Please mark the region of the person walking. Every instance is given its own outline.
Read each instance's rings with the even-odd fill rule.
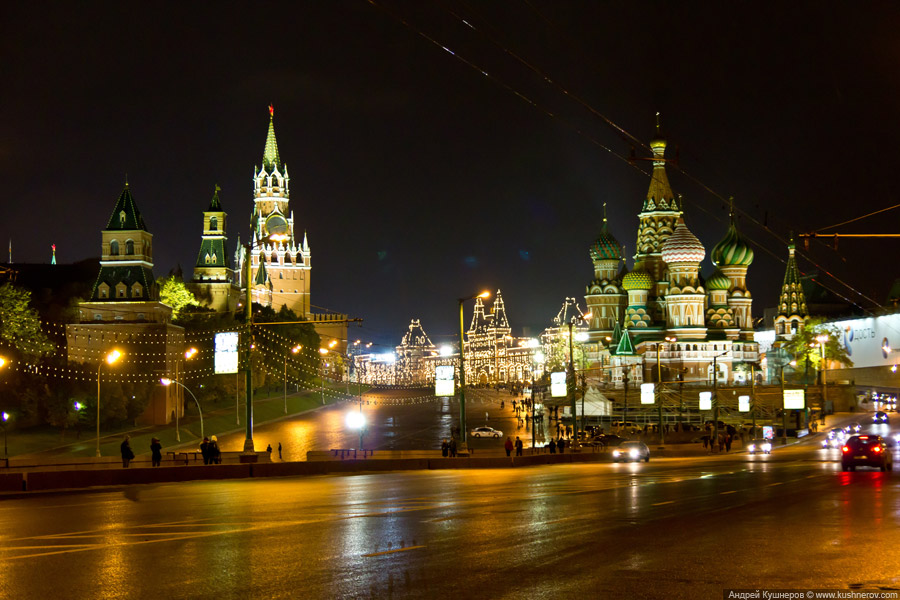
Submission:
[[[451,438],[449,445],[450,458],[451,457],[456,457],[457,455],[457,445],[456,438]]]
[[[564,439],[560,438],[558,441],[557,446],[560,454],[563,454],[565,449],[566,443]]]
[[[162,446],[159,440],[159,438],[152,438],[150,447],[151,451],[151,458],[153,467],[157,467],[161,465],[161,458],[162,460],[161,451]]]
[[[732,445],[732,435],[730,434],[725,434],[725,451],[729,453]]]
[[[209,438],[205,436],[200,446],[200,451],[203,459],[204,465],[210,464],[209,447]]]
[[[549,450],[551,454],[555,454],[556,452],[556,443],[555,441],[552,437],[551,439],[548,446],[549,446]]]
[[[217,438],[214,434],[210,439],[208,452],[209,456],[209,464],[221,464],[221,452],[218,446]]]
[[[123,468],[129,467],[130,462],[135,456],[131,448],[130,443],[130,436],[126,435],[123,441],[120,446],[120,450],[123,464]]]
[[[511,456],[511,452],[514,446],[512,441],[510,437],[508,437],[504,445],[506,452],[507,457]]]
[[[441,445],[441,453],[443,457],[448,457],[449,453],[450,446],[446,438],[444,438]]]
[[[516,455],[517,456],[522,456],[523,454],[523,443],[521,439],[517,436],[515,443]]]
[[[282,460],[283,460],[282,455],[282,445],[280,441],[278,444],[278,449],[279,459]]]

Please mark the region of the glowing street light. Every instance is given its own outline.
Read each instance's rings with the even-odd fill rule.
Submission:
[[[184,404],[182,400],[178,398],[176,393],[176,408],[175,412],[176,420],[176,441],[180,442],[180,429],[179,425],[180,417],[180,412],[182,412]],[[197,348],[191,347],[184,352],[184,360],[191,360],[198,352]],[[175,367],[175,382],[179,381],[179,361],[176,360]],[[182,388],[187,389],[182,384]]]
[[[459,331],[460,379],[459,393],[460,411],[460,437],[459,454],[468,455],[467,442],[467,434],[465,404],[465,377],[464,354],[464,325],[463,308],[464,302],[478,298],[486,299],[491,296],[489,291],[483,291],[485,292],[465,298],[458,299],[459,307],[459,319],[460,327]]]
[[[9,413],[5,411],[0,414],[0,418],[2,418],[2,423],[4,435],[4,458],[8,458],[7,433],[6,424],[10,417]]]
[[[204,437],[204,428],[202,412],[200,405],[196,397],[191,390],[178,381],[163,377],[160,380],[160,384],[164,386],[168,386],[172,384],[175,384],[188,391],[188,392],[194,400],[196,405],[198,409],[198,413],[200,417],[200,425],[201,429],[200,438],[203,439]]]
[[[100,395],[101,373],[103,362],[100,362],[98,366],[97,389],[97,404],[96,427],[96,457],[101,457],[100,444]],[[104,360],[110,367],[116,363],[124,354],[117,349],[113,349],[105,356]]]
[[[283,396],[284,404],[284,414],[287,415],[288,414],[287,401],[287,366],[288,354],[285,354],[284,363],[284,392]],[[291,353],[296,355],[303,347],[300,345],[296,345],[291,349]]]

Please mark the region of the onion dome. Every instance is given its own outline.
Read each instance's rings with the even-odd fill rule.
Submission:
[[[642,269],[638,269],[625,274],[622,280],[622,286],[626,291],[635,290],[649,290],[653,285],[653,280],[650,274],[646,271]]]
[[[732,216],[732,221],[728,230],[725,236],[713,249],[711,255],[712,262],[717,266],[748,266],[753,262],[754,256],[754,252],[749,244],[737,230]]]
[[[662,258],[666,263],[700,263],[704,258],[706,254],[705,248],[699,240],[686,226],[682,217],[679,217],[675,230],[671,236],[665,241],[661,250]]]
[[[620,260],[622,257],[621,246],[617,239],[608,231],[608,224],[606,216],[606,202],[603,206],[604,210],[603,224],[599,236],[592,244],[590,248],[590,254],[593,261],[610,260]]]
[[[716,270],[705,282],[706,289],[712,291],[719,290],[723,290],[727,291],[732,285],[731,280],[720,271]]]

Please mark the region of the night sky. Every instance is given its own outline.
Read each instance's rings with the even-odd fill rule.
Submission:
[[[874,2],[576,2],[519,0],[505,2],[329,1],[226,3],[7,3],[0,18],[0,166],[3,184],[0,240],[13,239],[13,262],[49,262],[53,242],[59,263],[100,256],[100,233],[127,178],[155,242],[155,275],[181,265],[188,277],[199,249],[202,216],[217,183],[228,220],[230,248],[249,231],[253,167],[261,163],[271,101],[280,153],[291,174],[291,204],[299,236],[307,230],[312,251],[312,304],[365,319],[350,335],[393,347],[416,317],[437,344],[453,337],[458,297],[502,288],[514,334],[535,334],[548,325],[566,296],[582,297],[593,272],[587,248],[599,231],[606,201],[612,231],[632,256],[650,163],[630,164],[619,157],[650,155],[627,135],[646,143],[654,133],[655,112],[660,110],[671,159],[677,149],[683,174],[668,169],[673,190],[685,196],[687,225],[711,249],[727,230],[727,197],[735,196],[740,230],[757,245],[748,277],[756,316],[777,303],[789,230],[812,231],[900,202],[893,177],[900,155],[900,4]],[[897,240],[843,240],[838,250],[816,243],[806,255],[871,300],[829,278],[822,281],[866,308],[883,301],[896,274]],[[898,212],[893,211],[837,229],[842,232],[894,232]],[[616,131],[586,105],[627,132]],[[817,269],[804,257],[801,271]]]

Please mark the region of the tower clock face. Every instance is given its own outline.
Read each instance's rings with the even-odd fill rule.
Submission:
[[[265,223],[266,233],[268,236],[273,234],[284,235],[288,234],[288,226],[286,220],[280,215],[275,214],[268,217]]]

